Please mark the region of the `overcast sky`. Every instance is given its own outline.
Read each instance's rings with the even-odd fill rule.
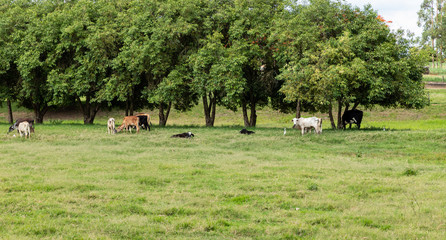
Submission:
[[[421,28],[417,26],[418,17],[417,13],[420,9],[421,4],[424,0],[345,0],[345,2],[350,4],[353,6],[357,6],[363,9],[363,6],[367,4],[371,4],[373,9],[387,21],[393,21],[389,25],[392,30],[400,29],[401,28],[409,31],[415,33],[416,36],[421,36],[422,30]]]

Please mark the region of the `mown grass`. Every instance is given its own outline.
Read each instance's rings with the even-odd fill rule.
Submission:
[[[0,153],[0,236],[7,239],[30,238],[36,239],[73,238],[123,238],[138,239],[159,238],[174,239],[197,238],[326,239],[393,238],[412,239],[416,238],[441,239],[445,237],[446,194],[445,190],[446,131],[394,131],[370,130],[324,131],[322,135],[299,136],[298,132],[289,130],[284,137],[281,128],[258,128],[255,135],[247,136],[238,134],[239,128],[231,127],[206,128],[194,127],[179,127],[157,128],[149,133],[106,135],[104,126],[62,125],[39,125],[30,141],[5,135],[1,137]],[[189,130],[197,134],[194,139],[171,139],[169,135]]]
[[[0,165],[0,239],[429,239],[446,239],[446,231],[446,121],[444,113],[446,101],[446,91],[431,90],[431,106],[421,110],[377,109],[365,112],[363,131],[354,129],[342,131],[329,130],[326,123],[322,136],[311,134],[302,136],[295,130],[289,128],[290,116],[265,109],[259,111],[259,127],[254,129],[255,134],[248,136],[239,134],[238,113],[221,112],[221,121],[216,128],[200,127],[202,119],[192,114],[173,113],[170,126],[163,128],[154,126],[153,131],[136,134],[123,133],[107,136],[104,120],[100,118],[97,125],[85,126],[79,120],[48,123],[36,126],[36,133],[28,140],[6,134],[9,125],[4,122],[0,123]],[[192,139],[171,139],[171,135],[191,130],[196,136]],[[283,127],[288,127],[287,134],[283,135]],[[191,125],[184,125],[184,119]]]
[[[424,75],[423,77],[423,81],[430,82],[446,82],[444,75]]]

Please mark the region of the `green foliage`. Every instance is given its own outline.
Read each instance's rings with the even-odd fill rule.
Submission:
[[[235,111],[237,107],[241,107],[246,125],[255,126],[257,109],[271,103],[273,107],[286,111],[295,107],[294,102],[299,99],[306,104],[308,109],[330,113],[334,105],[345,106],[361,104],[366,109],[374,106],[420,108],[426,105],[426,97],[421,80],[422,65],[431,52],[410,47],[410,42],[397,33],[391,33],[383,21],[369,5],[362,10],[340,2],[325,0],[314,0],[304,3],[298,1],[270,0],[253,1],[157,0],[128,1],[122,0],[38,1],[24,0],[20,1],[3,1],[0,10],[0,77],[8,80],[0,82],[0,99],[13,98],[34,111],[39,122],[50,107],[59,107],[77,102],[83,111],[85,123],[93,123],[96,113],[104,106],[127,105],[127,109],[158,108],[167,121],[171,106],[182,111],[190,110],[201,98],[210,104],[204,104],[206,115],[218,104]],[[248,108],[252,114],[248,120]],[[284,98],[292,103],[284,103]]]
[[[399,36],[392,34],[386,26],[377,18],[377,14],[369,7],[361,10],[323,0],[317,0],[312,4],[301,7],[292,18],[286,19],[290,23],[299,25],[294,28],[278,28],[277,41],[285,45],[277,55],[284,59],[288,59],[288,63],[283,68],[279,78],[286,82],[281,90],[290,101],[301,99],[314,103],[321,112],[330,112],[334,103],[343,106],[356,105],[360,104],[367,108],[376,104],[384,106],[397,106],[419,108],[427,105],[427,98],[421,83],[422,65],[427,56],[414,49],[410,49]],[[315,35],[301,34],[301,31],[318,31]],[[292,35],[300,35],[306,37],[293,40]],[[279,19],[279,24],[284,20]]]

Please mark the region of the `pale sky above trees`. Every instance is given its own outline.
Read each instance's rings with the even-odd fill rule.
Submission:
[[[365,5],[370,3],[373,9],[375,10],[385,19],[393,22],[388,26],[393,30],[401,29],[408,30],[416,35],[421,37],[422,29],[417,26],[417,22],[418,18],[417,12],[419,11],[422,0],[345,0],[345,2],[361,8]]]

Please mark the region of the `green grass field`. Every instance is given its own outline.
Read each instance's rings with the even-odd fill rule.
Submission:
[[[363,130],[354,129],[342,131],[330,130],[326,119],[322,135],[302,135],[290,127],[292,114],[283,114],[267,109],[259,111],[259,125],[250,136],[240,135],[241,114],[220,110],[215,128],[204,128],[199,107],[187,113],[173,113],[166,128],[153,127],[153,131],[136,134],[124,133],[106,135],[105,119],[114,112],[101,114],[95,125],[85,126],[77,120],[48,123],[36,126],[36,132],[29,140],[5,134],[9,126],[4,120],[0,124],[0,175],[0,239],[446,239],[446,90],[430,90],[431,105],[423,110],[379,109],[365,112]],[[196,136],[192,139],[171,139],[171,135],[191,130]],[[287,135],[283,135],[283,127],[287,127]]]
[[[427,75],[423,76],[423,81],[430,82],[446,82],[444,75]]]

